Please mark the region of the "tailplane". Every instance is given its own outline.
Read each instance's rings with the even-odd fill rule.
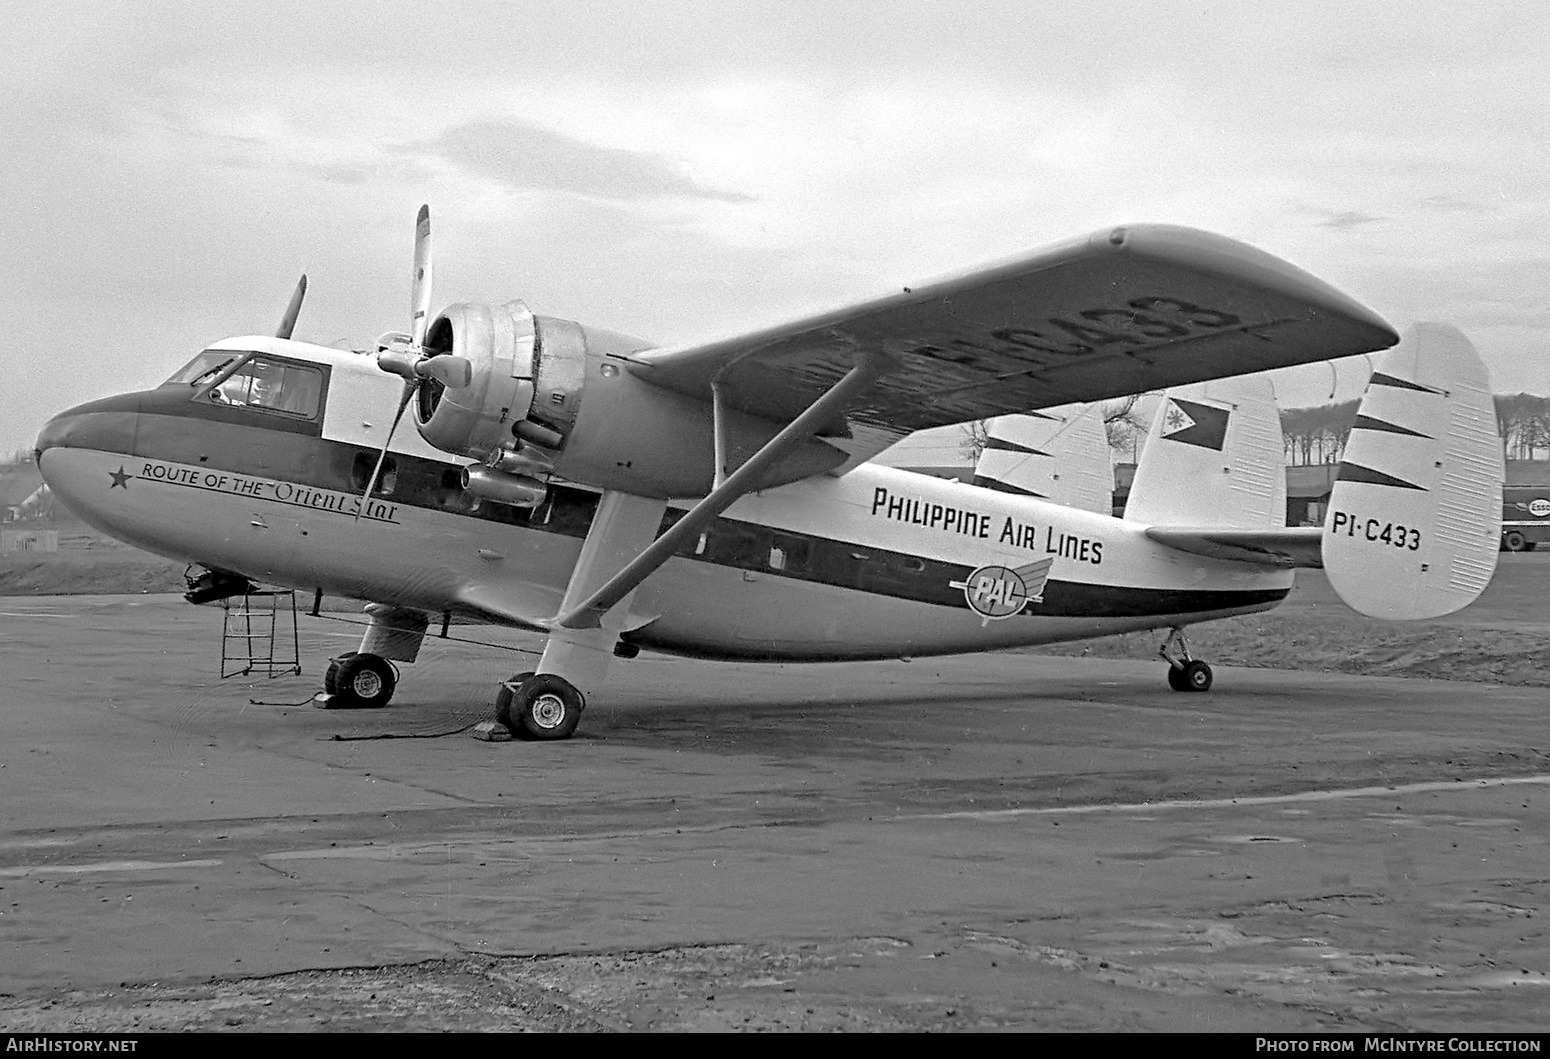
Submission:
[[[1108,515],[1112,513],[1114,482],[1106,430],[1099,405],[1058,407],[1028,414],[1000,416],[990,422],[988,441],[976,464],[973,484],[1007,492],[1040,497],[1066,506]]]
[[[1271,384],[1264,376],[1244,376],[1167,390],[1140,457],[1125,509],[1124,519],[1158,527],[1179,526],[1258,530],[1285,526],[1286,492],[1282,433]]]
[[[1499,547],[1503,458],[1487,370],[1468,339],[1456,329],[1442,324],[1418,324],[1395,346],[1378,357],[1341,462],[1325,522],[1322,557],[1331,585],[1350,607],[1370,616],[1393,619],[1425,619],[1453,612],[1475,600],[1493,576]]]

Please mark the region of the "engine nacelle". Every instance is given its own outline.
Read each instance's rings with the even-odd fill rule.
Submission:
[[[542,481],[534,478],[508,473],[478,465],[464,467],[462,474],[462,488],[473,497],[511,506],[525,508],[535,507],[542,503],[547,493],[547,485]]]
[[[543,327],[520,301],[498,307],[474,304],[453,305],[434,318],[427,331],[424,347],[427,356],[450,354],[466,358],[473,368],[470,385],[451,390],[431,378],[422,382],[416,402],[415,416],[418,429],[427,442],[444,451],[483,460],[514,447],[521,436],[516,428],[529,421],[557,451],[574,423],[585,371],[585,350],[578,327],[569,335],[566,327]]]
[[[473,496],[517,507],[542,502],[542,485],[553,475],[597,488],[645,496],[682,497],[704,495],[714,482],[715,429],[710,401],[652,385],[626,368],[623,358],[652,347],[649,342],[555,318],[534,316],[519,300],[497,307],[458,303],[441,312],[429,325],[423,347],[427,359],[450,354],[468,360],[471,377],[467,386],[447,386],[419,362],[415,419],[423,439],[440,450],[481,461],[482,466],[469,469],[464,489]],[[845,461],[842,450],[814,439],[795,450],[760,483],[765,488],[823,472]],[[745,460],[786,424],[732,411],[724,422],[729,451]],[[586,408],[582,407],[583,384],[587,388]]]

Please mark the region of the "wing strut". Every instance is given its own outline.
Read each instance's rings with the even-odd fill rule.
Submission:
[[[723,445],[717,444],[718,484],[683,517],[594,593],[555,620],[556,627],[568,629],[600,628],[602,617],[662,564],[688,539],[698,533],[745,493],[752,491],[761,474],[806,440],[824,422],[843,409],[855,394],[872,383],[887,360],[881,354],[861,353],[854,367],[735,471],[723,478]],[[718,439],[723,436],[723,426],[718,422],[716,429]],[[717,401],[718,421],[725,408]]]
[[[722,373],[718,372],[711,380],[714,438],[714,458],[715,462],[713,488],[718,488],[723,485],[729,474],[730,452],[730,425],[729,421],[730,411],[722,381]]]

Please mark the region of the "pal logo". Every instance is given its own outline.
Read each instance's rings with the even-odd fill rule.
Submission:
[[[982,628],[991,621],[1008,618],[1022,612],[1029,602],[1042,602],[1042,592],[1054,561],[1053,556],[1014,569],[999,565],[986,565],[975,569],[962,581],[949,581],[949,587],[961,589],[970,608],[982,618]]]
[[[1550,516],[1550,499],[1539,498],[1532,501],[1528,506],[1529,512],[1536,517],[1542,518]]]

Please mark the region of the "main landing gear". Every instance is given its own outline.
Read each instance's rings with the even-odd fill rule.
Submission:
[[[1211,688],[1213,680],[1212,668],[1204,661],[1192,658],[1181,627],[1174,627],[1157,652],[1169,665],[1167,676],[1169,685],[1175,692],[1206,692]]]
[[[586,704],[584,695],[564,678],[554,674],[536,674],[528,672],[516,675],[501,685],[495,700],[496,720],[518,738],[533,740],[566,739],[574,733]]]
[[[386,706],[396,689],[397,672],[390,662],[378,655],[351,651],[332,659],[324,677],[324,690],[329,708],[376,708]]]
[[[425,612],[372,603],[366,609],[370,623],[358,650],[347,652],[332,659],[324,677],[324,692],[315,700],[317,705],[333,709],[378,708],[388,705],[396,688],[399,673],[392,662],[414,663],[428,626],[428,616]]]
[[[555,625],[550,632],[536,672],[521,673],[502,683],[496,694],[496,725],[476,725],[475,737],[491,741],[495,728],[504,727],[515,738],[527,740],[560,740],[573,736],[587,701],[577,686],[596,687],[603,683],[612,657],[629,655],[619,650],[620,634],[634,620],[629,616],[633,589],[619,600],[605,619],[594,624]],[[613,575],[652,544],[666,508],[666,501],[605,491],[560,605],[561,615],[569,611],[610,580]]]

